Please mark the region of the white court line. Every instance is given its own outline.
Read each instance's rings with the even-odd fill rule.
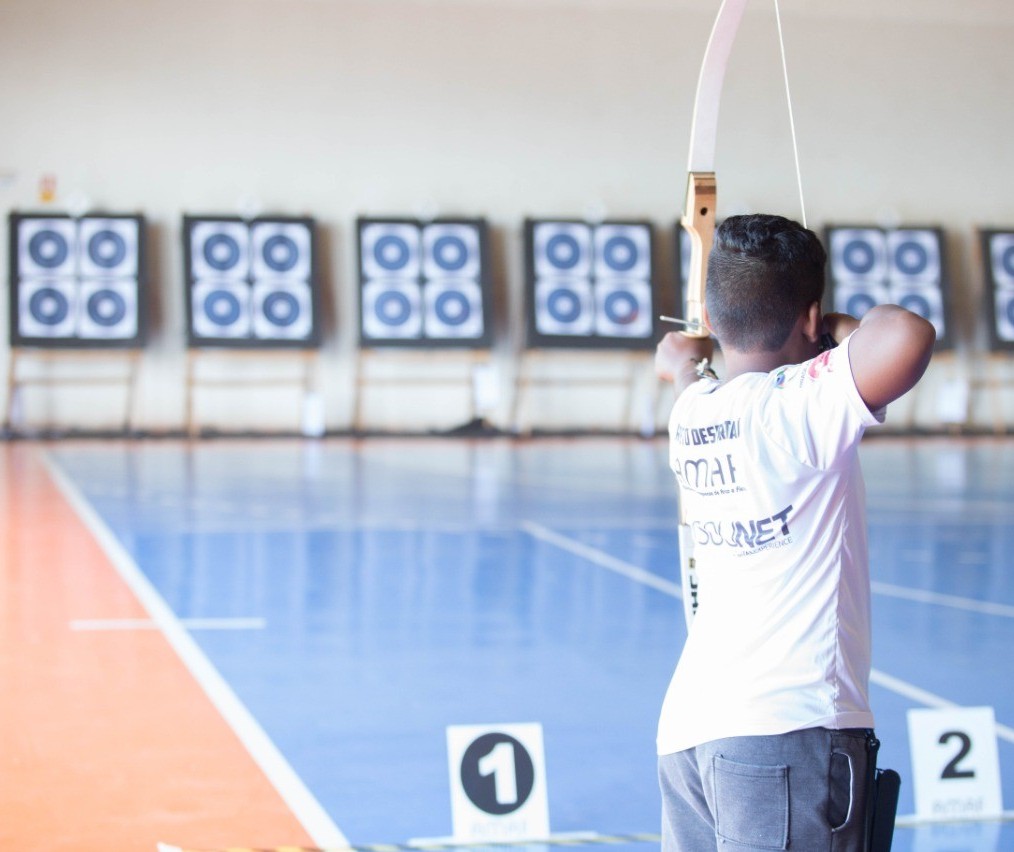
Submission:
[[[523,519],[520,523],[521,529],[535,538],[545,541],[591,562],[642,584],[656,589],[682,600],[682,592],[680,586],[632,564],[611,556],[597,549],[558,533],[540,524]]]
[[[154,630],[160,629],[160,625],[149,619],[118,618],[120,619],[75,619],[70,622],[70,629],[76,631],[109,631]],[[262,630],[266,628],[266,620],[262,618],[179,618],[179,624],[190,630]]]
[[[532,536],[631,579],[682,600],[682,593],[679,586],[639,567],[623,561],[582,543],[553,531],[537,523],[525,520],[521,522],[521,528]],[[872,668],[870,678],[871,682],[918,703],[933,707],[956,707],[956,703],[882,672]],[[1014,728],[996,723],[998,737],[1014,744]]]
[[[236,734],[315,843],[322,847],[347,847],[350,843],[277,748],[257,721],[192,638],[157,590],[143,574],[133,559],[77,488],[47,453],[40,452],[42,460],[59,490],[97,541],[120,576],[134,593],[189,671]]]
[[[902,587],[877,581],[873,581],[871,585],[872,590],[878,594],[924,603],[933,604],[985,614],[1010,618],[1014,618],[1014,606],[982,601],[958,596]]]

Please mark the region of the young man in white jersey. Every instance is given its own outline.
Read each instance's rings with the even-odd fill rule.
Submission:
[[[728,218],[717,231],[708,266],[705,319],[723,349],[722,380],[699,375],[700,362],[713,356],[713,341],[671,332],[655,352],[657,373],[673,383],[677,396],[670,419],[670,464],[677,478],[682,514],[692,533],[700,603],[663,704],[657,738],[663,809],[663,852],[701,852],[722,847],[740,850],[863,850],[865,845],[869,753],[873,721],[868,699],[870,663],[870,591],[863,484],[857,447],[866,428],[884,420],[884,407],[912,388],[926,370],[936,337],[932,324],[897,306],[875,306],[860,321],[842,314],[821,315],[826,255],[816,234],[781,216],[754,215]]]

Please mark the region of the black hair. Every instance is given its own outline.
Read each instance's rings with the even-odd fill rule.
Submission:
[[[814,302],[823,298],[826,253],[816,234],[794,221],[777,215],[755,214],[729,217],[718,227],[708,262],[706,304],[711,324],[719,341],[741,352],[776,351],[785,343],[799,316]]]

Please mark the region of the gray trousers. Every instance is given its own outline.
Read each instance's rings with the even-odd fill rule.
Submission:
[[[863,852],[865,841],[868,776],[867,731],[863,729],[833,730],[813,728],[775,736],[738,737],[709,742],[697,747],[659,757],[659,777],[662,796],[662,852],[704,852],[708,850],[800,850],[804,852]]]

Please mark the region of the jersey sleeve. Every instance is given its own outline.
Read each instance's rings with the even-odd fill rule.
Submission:
[[[769,374],[769,384],[764,393],[762,421],[770,439],[781,446],[802,463],[821,469],[830,468],[847,451],[858,442],[866,428],[885,421],[885,408],[872,413],[863,401],[855,384],[849,357],[851,335],[837,347],[801,364],[780,368]]]

